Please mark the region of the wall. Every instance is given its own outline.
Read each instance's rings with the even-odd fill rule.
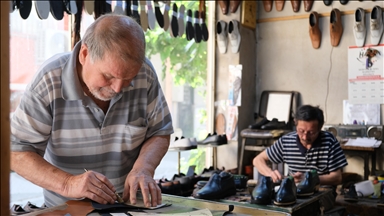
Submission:
[[[367,35],[366,44],[370,44],[370,33],[369,29],[370,15],[369,11],[376,5],[383,7],[384,2],[380,1],[351,1],[346,5],[342,5],[337,1],[333,1],[332,6],[325,6],[323,1],[315,1],[311,10],[326,15],[319,18],[319,23],[322,34],[321,46],[317,50],[312,48],[309,33],[309,12],[305,12],[303,2],[298,13],[293,12],[290,1],[286,1],[283,12],[276,11],[274,4],[271,12],[266,13],[260,0],[258,12],[257,39],[256,38],[257,47],[256,86],[255,84],[256,101],[258,101],[262,90],[294,90],[300,92],[303,104],[319,105],[324,111],[327,124],[338,124],[343,122],[343,100],[348,99],[348,47],[355,45],[353,30],[354,20],[354,12],[358,6],[366,10],[366,17]],[[343,33],[340,43],[337,47],[332,47],[330,43],[330,19],[329,14],[333,7],[338,9],[343,13],[342,17]],[[363,159],[347,157],[349,164],[345,171],[356,172],[363,175]],[[378,155],[380,160],[378,168],[384,169],[382,156],[384,149]],[[381,123],[383,124],[383,109],[381,105]],[[271,18],[286,19],[279,21],[275,21]]]

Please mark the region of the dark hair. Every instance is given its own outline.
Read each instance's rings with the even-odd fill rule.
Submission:
[[[319,129],[321,129],[324,123],[324,117],[323,112],[318,106],[316,107],[309,105],[302,105],[302,106],[298,108],[297,112],[295,114],[295,122],[297,123],[298,120],[306,121],[310,121],[317,120],[318,122]]]

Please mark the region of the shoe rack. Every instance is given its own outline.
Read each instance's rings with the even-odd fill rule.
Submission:
[[[239,30],[238,30],[241,40],[238,52],[234,53],[231,48],[229,37],[227,43],[227,51],[224,53],[220,53],[219,44],[215,42],[215,55],[214,59],[215,77],[214,84],[215,88],[213,97],[215,102],[219,102],[228,99],[229,74],[230,74],[229,65],[233,66],[242,65],[241,87],[242,91],[241,106],[237,107],[238,111],[237,122],[237,139],[228,141],[228,145],[224,147],[215,149],[217,156],[218,154],[216,167],[238,167],[237,161],[239,157],[241,140],[239,131],[248,127],[251,122],[254,111],[256,96],[255,88],[256,80],[256,60],[257,56],[256,51],[256,17],[257,1],[242,1],[239,5],[236,11],[223,14],[218,0],[216,1],[214,27],[220,21],[227,23],[227,30],[230,23],[238,23]],[[219,110],[217,108],[213,116],[217,115]],[[216,39],[219,37],[215,27]],[[216,131],[215,127],[210,131]],[[225,160],[231,157],[231,161]],[[230,0],[229,3],[234,1]]]

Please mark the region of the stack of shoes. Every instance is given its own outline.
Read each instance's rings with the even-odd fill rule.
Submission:
[[[220,145],[226,144],[228,143],[226,134],[220,135],[219,135],[215,132],[212,134],[209,133],[205,139],[201,141],[198,142],[198,144],[203,144]]]
[[[300,197],[305,197],[313,195],[313,194],[319,190],[320,186],[320,180],[318,174],[316,170],[311,170],[309,171],[304,173],[304,178],[297,186],[297,196]]]
[[[220,174],[214,173],[209,180],[204,186],[204,187],[197,191],[194,195],[195,198],[202,199],[213,200],[218,199],[222,199],[226,197],[231,196],[236,194],[236,188],[234,179],[232,174],[228,173],[229,172],[222,171]]]
[[[354,184],[351,184],[348,191],[344,194],[344,200],[350,202],[357,202],[358,200],[358,196],[356,191],[355,186]]]

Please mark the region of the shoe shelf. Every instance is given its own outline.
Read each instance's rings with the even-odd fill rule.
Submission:
[[[168,151],[176,151],[178,156],[177,160],[178,164],[177,166],[178,168],[178,173],[180,176],[181,171],[180,173],[180,163],[181,155],[181,151],[187,151],[195,149],[197,149],[197,146],[189,146],[187,147],[177,147],[169,148]]]
[[[294,20],[301,19],[308,19],[310,14],[302,14],[300,15],[296,15],[280,17],[273,17],[269,18],[257,19],[257,23],[275,22],[280,21]],[[341,13],[341,15],[353,15],[355,12],[355,10],[348,10],[346,11],[340,11]],[[331,13],[330,12],[328,13],[318,13],[319,17],[329,17]],[[372,9],[364,9],[365,13],[371,13]]]
[[[212,160],[213,168],[216,169],[217,169],[217,147],[224,146],[225,146],[229,143],[221,144],[215,144],[209,143],[211,144],[198,144],[198,147],[206,148],[207,147],[211,147],[213,152],[212,155]]]

